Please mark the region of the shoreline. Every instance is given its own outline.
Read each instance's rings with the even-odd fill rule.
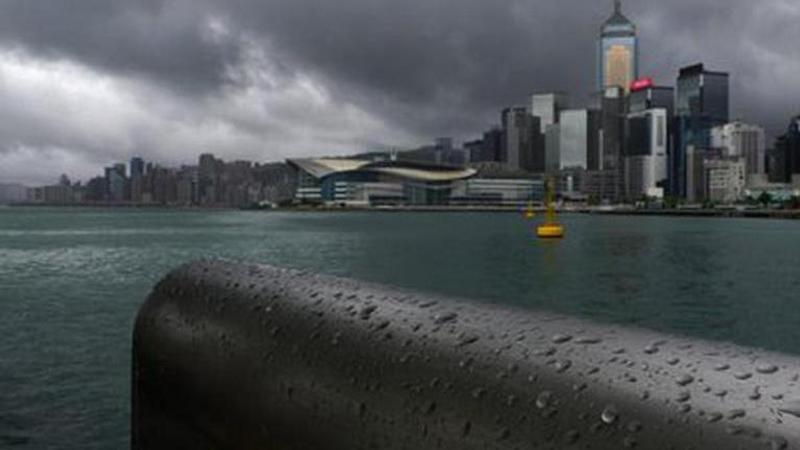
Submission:
[[[14,204],[12,205],[0,205],[0,209],[46,208],[63,209],[127,210],[180,211],[218,211],[286,212],[291,213],[333,213],[337,212],[352,213],[372,213],[376,212],[393,213],[498,213],[505,214],[522,212],[525,208],[509,206],[414,206],[392,207],[335,207],[327,208],[297,207],[268,209],[225,207],[213,207],[149,205],[91,204],[60,205],[56,204]],[[682,209],[640,210],[629,208],[620,208],[616,209],[584,207],[582,208],[562,208],[557,212],[561,214],[603,215],[614,216],[653,216],[676,217],[721,218],[744,218],[800,220],[800,210],[753,209],[747,210],[725,209]],[[540,215],[546,210],[542,207],[536,207],[533,211]]]

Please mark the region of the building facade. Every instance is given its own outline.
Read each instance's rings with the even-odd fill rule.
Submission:
[[[744,158],[748,184],[757,185],[766,183],[766,137],[764,128],[756,125],[748,124],[738,121],[716,127],[711,130],[711,147],[723,150],[723,155],[730,157],[739,157]]]
[[[792,183],[800,186],[800,115],[791,120],[786,133],[781,136],[776,140],[771,171],[772,179],[777,182]]]
[[[570,169],[598,170],[600,157],[599,147],[600,129],[600,111],[584,109],[562,111],[559,126],[559,170]]]
[[[664,198],[667,181],[667,153],[669,141],[668,124],[670,118],[666,108],[655,108],[632,113],[628,115],[626,125],[625,174],[624,179],[626,197],[630,200],[637,200],[643,197],[654,198]]]
[[[688,162],[690,146],[695,157],[711,148],[711,130],[715,127],[729,122],[729,74],[721,72],[707,71],[702,63],[681,69],[677,83],[675,111],[676,115],[674,151],[670,155],[669,169],[670,193],[676,197],[689,198],[687,185],[688,179]]]
[[[744,157],[736,156],[725,156],[715,159],[708,159],[704,162],[706,190],[705,193],[705,200],[719,203],[730,204],[743,200],[745,197],[746,183],[746,161]]]
[[[638,78],[638,64],[639,54],[638,41],[636,33],[636,26],[623,15],[620,0],[614,0],[614,14],[603,24],[598,41],[598,60],[596,92],[602,92],[609,87],[620,87],[627,92],[632,82]]]
[[[526,107],[514,107],[503,110],[502,115],[502,122],[504,150],[501,160],[508,165],[510,170],[542,171],[544,167],[544,145],[543,138],[540,132],[540,118],[530,115]]]

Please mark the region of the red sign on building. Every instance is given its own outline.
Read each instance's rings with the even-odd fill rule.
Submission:
[[[653,87],[655,86],[653,79],[649,77],[645,77],[634,81],[631,85],[631,91],[638,91]]]

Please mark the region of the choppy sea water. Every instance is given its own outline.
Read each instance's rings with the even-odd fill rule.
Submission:
[[[631,325],[800,354],[800,222],[736,219],[585,216],[563,216],[569,237],[562,242],[540,242],[532,238],[531,225],[515,214],[341,213],[286,213],[37,209],[0,209],[0,447],[31,449],[107,449],[128,447],[130,340],[135,313],[154,283],[171,268],[198,257],[220,257],[307,269],[405,287],[581,316],[599,321]]]

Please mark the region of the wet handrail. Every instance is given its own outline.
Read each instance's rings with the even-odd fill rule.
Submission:
[[[800,358],[736,346],[607,325],[600,325],[563,316],[482,304],[338,278],[268,267],[204,260],[178,269],[159,283],[138,315],[134,335],[132,387],[132,449],[137,450],[182,449],[312,449],[316,450],[393,449],[779,449],[800,448]]]

